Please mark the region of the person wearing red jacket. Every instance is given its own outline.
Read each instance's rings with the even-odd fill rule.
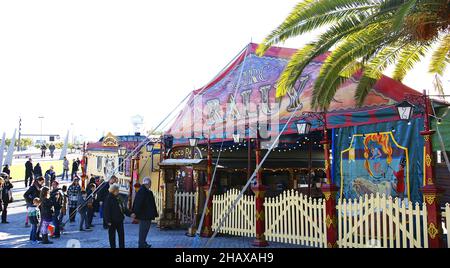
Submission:
[[[400,163],[399,168],[399,170],[393,172],[396,179],[395,192],[396,190],[397,196],[397,197],[402,198],[404,197],[405,187],[404,175],[404,171],[405,165],[402,163]]]

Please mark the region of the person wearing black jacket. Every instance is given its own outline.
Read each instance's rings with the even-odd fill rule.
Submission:
[[[52,200],[50,198],[50,190],[48,187],[44,186],[41,191],[40,197],[41,203],[40,207],[41,221],[40,228],[40,233],[42,236],[42,244],[51,244],[54,242],[49,241],[48,236],[48,227],[52,221],[54,213],[53,207],[54,207]]]
[[[5,224],[9,223],[7,220],[7,210],[8,204],[12,202],[11,189],[13,188],[13,184],[10,181],[9,175],[3,172],[2,177],[4,178],[4,182],[3,187],[1,193],[2,204],[2,208],[1,223],[5,223]]]
[[[77,174],[79,166],[78,162],[74,159],[73,160],[72,166],[71,177],[72,182]]]
[[[150,189],[151,185],[151,180],[147,177],[143,178],[143,183],[137,192],[134,201],[133,207],[133,211],[136,215],[136,217],[139,221],[139,240],[138,244],[139,248],[147,248],[152,247],[146,241],[147,236],[150,229],[151,223],[158,215],[156,204],[153,193]]]
[[[36,164],[33,170],[34,178],[42,177],[43,176],[42,169],[40,165],[40,163],[36,163]]]
[[[104,209],[104,218],[108,226],[109,243],[111,248],[116,248],[116,231],[119,239],[119,248],[124,248],[125,246],[124,227],[123,223],[125,216],[129,216],[133,217],[135,216],[131,211],[126,208],[126,206],[120,198],[119,195],[119,187],[116,183],[110,186],[108,196],[106,197]]]
[[[27,162],[25,164],[25,187],[31,186],[33,178],[33,167],[32,160],[30,157]]]
[[[54,209],[54,213],[52,217],[52,222],[55,228],[52,238],[59,238],[61,233],[60,227],[61,225],[60,216],[63,204],[63,195],[62,191],[59,187],[59,185],[58,181],[54,180],[52,183],[52,189],[53,189],[50,194],[50,200],[52,201]]]
[[[42,177],[38,177],[34,182],[32,186],[30,186],[23,196],[25,200],[27,208],[33,204],[33,202],[34,198],[38,197],[39,199],[40,195],[40,191],[43,185],[44,185],[45,179]],[[25,226],[28,227],[28,214],[26,218]]]
[[[99,201],[100,211],[100,215],[103,219],[103,228],[108,230],[108,226],[106,222],[103,213],[104,215],[104,207],[106,198],[108,195],[110,186],[117,182],[118,181],[117,177],[113,176],[108,180],[110,181],[106,182],[102,181],[99,185],[97,189],[97,200]]]

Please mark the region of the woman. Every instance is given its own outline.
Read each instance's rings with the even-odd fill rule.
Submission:
[[[106,198],[104,208],[103,215],[106,223],[108,227],[108,231],[110,246],[112,248],[116,248],[116,241],[115,237],[117,232],[119,239],[119,248],[125,248],[124,227],[123,223],[125,216],[129,216],[133,217],[136,216],[130,212],[126,207],[126,206],[122,201],[119,196],[119,186],[116,184],[112,184],[109,189],[109,193]]]
[[[13,185],[10,181],[9,175],[5,174],[7,173],[2,173],[2,178],[3,176],[4,180],[3,186],[1,191],[2,207],[1,223],[7,224],[8,223],[7,218],[7,210],[8,204],[12,202],[13,201],[11,188],[12,190],[13,186]]]
[[[51,199],[50,198],[50,190],[48,187],[44,186],[41,191],[41,195],[40,197],[41,203],[40,208],[41,220],[40,233],[42,236],[42,244],[51,244],[54,242],[49,241],[48,236],[48,227],[52,221],[54,211],[53,210],[53,203]]]

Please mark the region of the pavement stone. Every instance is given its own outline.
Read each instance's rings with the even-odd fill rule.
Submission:
[[[93,222],[95,226],[93,231],[79,232],[78,222],[66,225],[66,229],[61,238],[50,240],[55,243],[50,245],[34,244],[29,243],[29,236],[30,228],[24,227],[25,215],[26,210],[24,200],[18,200],[11,204],[8,209],[8,218],[9,224],[0,224],[0,248],[62,248],[71,247],[73,241],[78,241],[81,248],[108,248],[109,246],[107,231],[102,228],[102,222],[99,216],[95,217]],[[203,248],[208,240],[207,238],[196,238],[185,236],[186,230],[161,230],[153,223],[147,241],[155,248]],[[215,248],[252,248],[251,242],[253,238],[246,237],[224,236],[216,236],[208,247]],[[136,248],[138,239],[138,224],[131,224],[131,218],[125,219],[125,239],[127,248]],[[297,248],[303,246],[280,243],[269,242],[271,248]],[[19,196],[23,194],[24,188],[17,187],[15,190],[15,195]],[[80,216],[77,215],[77,222]]]

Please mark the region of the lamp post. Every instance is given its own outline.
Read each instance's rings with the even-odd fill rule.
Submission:
[[[39,116],[38,119],[40,119],[40,136],[41,146],[43,143],[43,122],[44,116]]]
[[[81,186],[82,190],[85,190],[86,186],[87,170],[87,162],[86,147],[86,143],[83,143],[83,151],[81,165],[82,174],[81,177],[82,184]]]
[[[212,196],[214,191],[214,187],[211,187],[212,180],[213,171],[212,170],[212,156],[210,136],[208,136],[207,143],[207,180],[206,185],[203,186],[203,187],[205,194],[207,205],[207,206],[204,219],[203,229],[201,233],[202,238],[203,237],[211,237],[213,233],[212,230]]]
[[[334,185],[331,179],[330,155],[330,151],[329,147],[331,142],[328,137],[327,120],[327,116],[326,112],[303,112],[302,121],[297,123],[297,128],[298,134],[303,135],[309,134],[312,125],[310,121],[317,121],[320,128],[322,126],[323,140],[319,143],[323,145],[324,151],[324,156],[326,180],[326,184],[322,187],[322,191],[325,197],[326,216],[327,240],[327,248],[337,248],[337,220],[336,199],[336,195],[338,191],[338,187]]]
[[[413,110],[417,108],[422,113],[424,122],[424,130],[419,133],[424,137],[423,160],[423,187],[421,190],[427,207],[428,243],[430,248],[439,248],[443,246],[443,233],[441,221],[442,221],[440,207],[440,198],[444,190],[437,186],[435,182],[434,165],[432,146],[432,135],[436,132],[430,129],[430,116],[432,113],[431,101],[425,90],[424,90],[422,95],[406,95],[406,100],[396,106],[399,117],[402,120],[410,120],[413,116]]]
[[[252,244],[257,247],[265,247],[269,245],[265,237],[265,208],[264,203],[265,195],[267,188],[262,181],[262,170],[263,169],[259,168],[256,174],[256,185],[250,187],[255,194],[255,204],[256,220],[255,225],[256,237]],[[259,123],[257,126],[257,133],[255,141],[255,155],[256,167],[259,167],[261,160],[261,145],[260,138]]]

